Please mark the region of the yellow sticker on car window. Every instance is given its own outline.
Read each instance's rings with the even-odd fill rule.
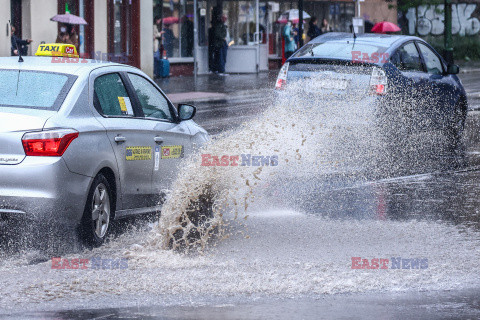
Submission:
[[[126,159],[127,161],[146,160],[151,160],[152,158],[152,148],[150,147],[134,146],[136,147],[126,147]]]
[[[161,158],[163,159],[182,158],[183,158],[183,146],[179,145],[175,145],[177,146],[162,146],[161,154]]]
[[[130,97],[118,97],[119,102],[122,115],[133,115],[133,110],[131,102],[129,98]]]

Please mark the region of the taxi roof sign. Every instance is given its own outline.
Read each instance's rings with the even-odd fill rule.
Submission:
[[[79,56],[77,52],[76,47],[72,44],[54,43],[52,43],[48,44],[40,44],[35,55],[38,56],[49,56],[47,57],[57,56],[73,58],[78,58]]]

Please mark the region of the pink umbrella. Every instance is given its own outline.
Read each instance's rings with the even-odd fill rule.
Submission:
[[[50,20],[62,23],[76,25],[87,25],[88,23],[82,18],[78,16],[68,13],[64,14],[59,14],[51,18]]]
[[[371,30],[372,32],[377,33],[397,32],[402,30],[398,27],[398,26],[390,22],[383,21],[383,22],[376,23]]]
[[[277,20],[277,23],[282,24],[287,24],[287,23],[289,20],[285,19],[281,19]],[[294,19],[290,20],[290,21],[294,24],[298,24],[299,20],[300,19]],[[303,20],[304,23],[307,23],[305,22],[307,21]]]
[[[170,24],[179,23],[179,18],[177,17],[170,16],[172,17],[167,17],[162,19],[163,24],[168,24],[166,25]]]

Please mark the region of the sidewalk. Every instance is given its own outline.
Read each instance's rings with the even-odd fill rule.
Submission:
[[[164,78],[156,78],[156,82],[168,96],[173,103],[177,103],[191,101],[199,101],[224,99],[229,96],[250,91],[255,91],[274,88],[275,82],[278,73],[278,69],[273,71],[263,72],[256,74],[229,74],[224,76],[220,76],[216,74],[200,75],[195,78],[194,76],[183,76]]]

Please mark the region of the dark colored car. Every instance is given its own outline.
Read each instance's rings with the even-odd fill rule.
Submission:
[[[327,33],[312,40],[290,57],[280,70],[276,84],[276,89],[284,89],[296,81],[304,81],[300,88],[308,94],[321,96],[326,93],[331,96],[374,107],[377,119],[388,120],[382,123],[387,126],[396,126],[405,131],[441,129],[458,142],[463,130],[467,111],[467,98],[462,83],[456,75],[460,69],[455,65],[448,65],[440,55],[425,41],[417,37],[397,35],[369,34],[356,35],[349,33]]]

